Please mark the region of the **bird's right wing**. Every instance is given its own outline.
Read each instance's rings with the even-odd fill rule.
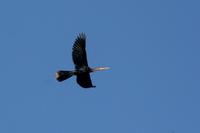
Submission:
[[[90,74],[88,73],[85,73],[77,75],[77,82],[81,87],[86,88],[96,87],[97,86],[93,86],[92,83],[90,76]]]
[[[86,35],[84,33],[80,33],[82,34],[79,34],[74,43],[72,51],[72,58],[74,63],[77,69],[78,68],[79,68],[83,66],[88,66],[87,58],[86,49],[85,51],[86,43]]]

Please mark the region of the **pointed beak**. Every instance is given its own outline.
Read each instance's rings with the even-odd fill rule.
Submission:
[[[111,68],[108,67],[97,67],[99,68],[94,68],[93,71],[94,71],[107,70]]]

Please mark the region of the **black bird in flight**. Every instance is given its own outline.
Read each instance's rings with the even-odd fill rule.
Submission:
[[[56,73],[56,79],[60,82],[65,80],[75,75],[76,77],[77,82],[81,87],[86,88],[96,87],[97,86],[93,86],[90,76],[90,73],[93,72],[101,70],[106,70],[110,68],[106,67],[103,67],[91,68],[88,66],[86,50],[86,35],[84,33],[80,33],[77,37],[74,43],[72,50],[72,58],[75,65],[75,70],[69,71],[61,70],[57,72]]]

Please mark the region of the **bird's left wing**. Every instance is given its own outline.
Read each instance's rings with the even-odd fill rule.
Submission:
[[[90,76],[90,74],[88,73],[85,73],[77,75],[77,82],[81,87],[86,88],[96,87],[97,86],[93,86],[92,83]]]

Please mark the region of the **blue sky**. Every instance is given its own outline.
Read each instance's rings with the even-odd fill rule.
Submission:
[[[16,1],[12,0],[0,0],[0,58],[1,62],[0,77],[1,82],[0,87],[0,133],[81,133],[123,133],[200,133],[200,107],[199,103],[200,99],[200,69],[200,41],[199,37],[200,33],[200,11],[199,6],[200,2],[196,0],[168,0],[164,1],[154,0],[105,0],[97,1],[87,0],[83,1],[79,0],[36,0],[32,1],[20,0]],[[79,32],[85,32],[87,35],[87,44],[88,60],[91,67],[104,66],[109,66],[112,70],[92,74],[93,84],[97,86],[96,88],[87,90],[83,89],[77,85],[74,77],[64,82],[60,83],[55,80],[55,71],[62,69],[73,69],[71,54],[72,45]]]

